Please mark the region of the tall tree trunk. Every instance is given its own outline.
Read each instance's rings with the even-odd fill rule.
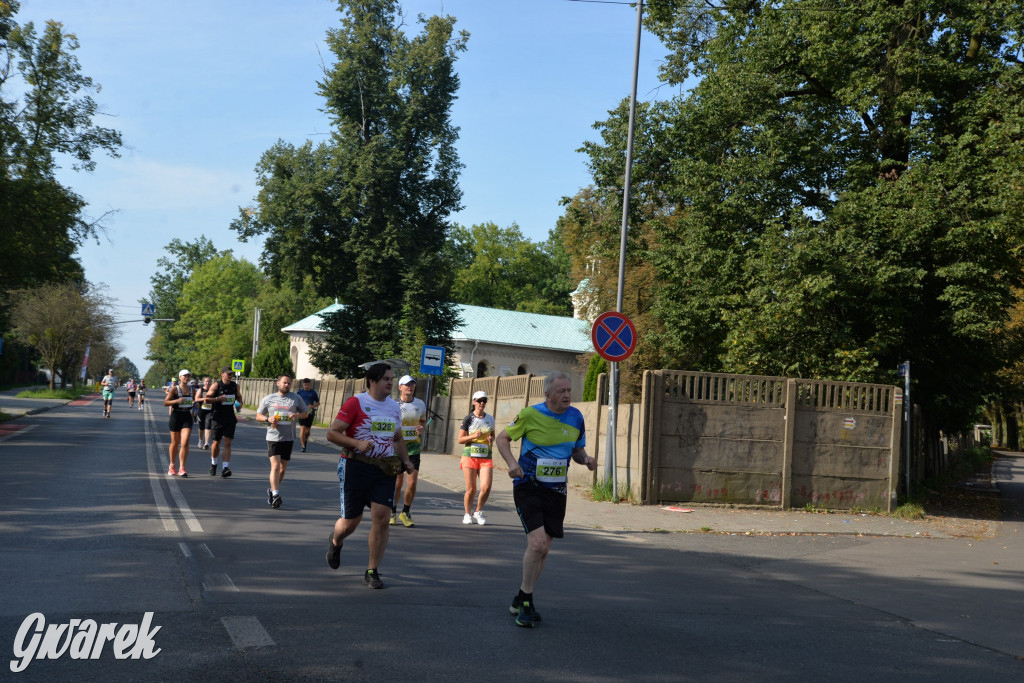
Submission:
[[[1004,417],[1006,424],[1006,447],[1013,451],[1019,450],[1019,427],[1017,419],[1018,415],[1016,407],[1008,402],[1004,402],[1002,406]]]

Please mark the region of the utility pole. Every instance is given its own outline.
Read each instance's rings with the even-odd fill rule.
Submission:
[[[254,324],[253,333],[252,356],[250,368],[255,368],[255,358],[259,351],[259,338],[261,314],[261,310],[257,306],[254,311]]]
[[[616,302],[616,312],[621,313],[623,308],[625,267],[632,164],[632,160],[640,49],[642,29],[643,0],[638,0],[633,71],[629,116],[623,196],[617,293]],[[611,362],[609,369],[608,429],[607,433],[606,450],[605,475],[611,479],[613,501],[618,502],[616,469],[617,412],[619,393],[619,371],[617,362]]]

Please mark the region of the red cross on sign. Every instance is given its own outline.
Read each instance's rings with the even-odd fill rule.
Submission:
[[[619,362],[628,358],[635,349],[637,341],[637,334],[635,326],[626,315],[615,311],[602,313],[594,323],[591,335],[594,348],[600,356],[611,362]]]

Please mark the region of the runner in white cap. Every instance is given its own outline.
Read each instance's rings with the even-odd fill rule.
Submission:
[[[190,371],[183,369],[178,374],[180,380],[169,388],[163,403],[171,409],[168,422],[170,434],[169,456],[170,460],[168,475],[177,475],[187,478],[186,463],[189,451],[189,442],[193,423],[192,416],[192,408],[194,401],[194,392],[190,385],[191,375]]]
[[[472,396],[473,410],[463,421],[458,434],[458,443],[464,445],[460,466],[463,471],[466,488],[464,496],[464,513],[463,524],[471,524],[475,522],[481,526],[487,523],[482,510],[490,494],[493,474],[492,446],[495,436],[495,422],[493,417],[485,412],[488,397],[484,391],[477,391]],[[479,478],[479,496],[477,496],[478,480]],[[475,512],[473,505],[476,498]]]
[[[422,437],[426,422],[426,407],[423,401],[414,397],[416,380],[409,375],[403,375],[399,381],[399,403],[402,414],[402,434],[408,455],[416,470],[408,475],[408,484],[405,488],[404,499],[402,497],[402,491],[406,478],[405,473],[399,473],[396,478],[395,494],[390,525],[394,525],[400,520],[405,527],[416,526],[411,516],[411,506],[416,494],[421,458],[420,459]],[[397,515],[397,504],[403,499],[403,511]]]

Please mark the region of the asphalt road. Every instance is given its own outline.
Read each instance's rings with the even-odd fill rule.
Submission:
[[[1004,635],[949,624],[949,604],[933,606],[943,618],[928,622],[928,604],[912,604],[912,596],[944,595],[942,580],[927,573],[940,567],[950,547],[937,540],[838,536],[712,536],[697,534],[630,533],[572,526],[554,547],[535,595],[544,620],[536,629],[517,629],[506,609],[519,585],[524,538],[501,481],[485,527],[461,525],[461,492],[423,481],[414,509],[416,528],[395,527],[380,570],[386,589],[373,592],[362,585],[368,519],[345,546],[340,571],[329,570],[324,560],[326,538],[337,514],[336,454],[321,444],[293,457],[282,490],[285,505],[275,511],[266,505],[267,471],[262,426],[240,423],[229,479],[208,476],[208,452],[192,450],[188,479],[167,477],[166,410],[157,404],[140,413],[117,403],[112,420],[102,420],[100,400],[18,418],[29,427],[0,442],[0,567],[0,642],[10,661],[17,660],[18,632],[30,614],[41,613],[49,625],[91,619],[99,623],[138,624],[152,611],[153,642],[159,651],[152,659],[119,660],[109,645],[93,661],[70,658],[32,660],[21,674],[0,666],[4,680],[498,680],[674,681],[825,680],[1023,680],[1024,651],[1018,629]],[[962,572],[947,593],[969,622],[974,600],[1016,625],[1021,613],[1020,573]]]

